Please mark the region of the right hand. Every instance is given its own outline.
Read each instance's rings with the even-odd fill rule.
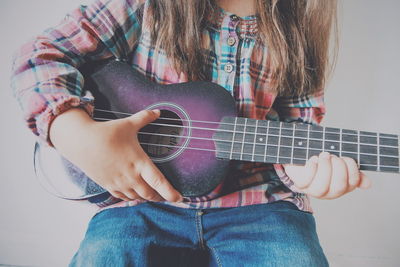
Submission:
[[[151,201],[161,201],[165,200],[173,202],[183,201],[180,193],[176,191],[140,146],[137,136],[138,131],[146,125],[159,117],[160,111],[144,110],[126,118],[101,122],[93,121],[82,109],[72,109],[56,117],[51,125],[50,132],[50,137],[53,144],[60,153],[84,172],[93,180],[115,197],[125,200],[143,199]]]

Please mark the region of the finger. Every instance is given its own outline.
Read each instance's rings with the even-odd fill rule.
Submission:
[[[348,192],[350,192],[354,190],[360,184],[361,178],[360,174],[361,174],[358,168],[358,166],[355,160],[351,158],[346,157],[342,157],[342,160],[344,160],[347,166],[348,178],[348,183],[349,187],[348,188]]]
[[[359,185],[358,186],[359,188],[366,189],[370,188],[372,185],[372,181],[362,172],[360,172],[360,178],[361,180]]]
[[[140,197],[146,200],[153,201],[163,201],[164,199],[158,194],[156,190],[149,186],[147,182],[141,177],[139,176],[140,177],[132,178],[127,177],[129,178],[126,180],[130,181],[130,184],[125,187],[130,188],[127,190],[134,190],[138,195]]]
[[[116,198],[121,199],[126,201],[130,201],[131,199],[121,192],[119,191],[113,190],[109,190],[109,193]]]
[[[128,188],[130,189],[128,189],[124,191],[123,190],[123,194],[127,197],[132,200],[139,199],[140,197],[136,192],[135,190]]]
[[[129,120],[134,123],[136,124],[134,125],[140,129],[141,128],[142,128],[153,121],[157,119],[160,115],[160,110],[156,109],[154,110],[143,110],[134,114],[127,118]]]
[[[330,158],[330,154],[327,152],[321,152],[318,158],[318,164],[316,173],[314,178],[310,185],[305,189],[304,190],[306,193],[318,198],[322,197],[328,193],[331,178],[332,168],[332,164]]]
[[[331,159],[332,167],[332,171],[331,180],[328,193],[323,197],[326,199],[334,199],[339,197],[346,193],[348,190],[348,174],[346,162],[343,160],[332,154]]]
[[[286,173],[293,182],[298,189],[303,189],[309,186],[311,183],[314,177],[317,170],[318,157],[317,156],[313,156],[306,162],[305,166],[300,166],[289,164],[284,164],[285,170]]]
[[[169,182],[160,171],[154,164],[154,163],[149,160],[144,166],[144,167],[141,171],[141,175],[148,185],[156,191],[166,200],[172,202],[178,202],[182,201],[182,196]]]

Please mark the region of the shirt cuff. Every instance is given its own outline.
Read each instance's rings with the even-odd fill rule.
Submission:
[[[278,176],[285,186],[289,188],[292,192],[299,193],[305,193],[300,190],[300,189],[296,187],[294,183],[289,177],[286,173],[284,168],[282,164],[273,164],[275,170]]]
[[[90,117],[93,117],[94,107],[94,103],[93,96],[88,92],[85,96],[81,97],[72,95],[66,95],[57,99],[57,101],[48,106],[47,106],[46,110],[39,115],[36,120],[37,134],[39,138],[39,142],[46,144],[53,147],[52,143],[49,136],[50,125],[56,117],[64,112],[73,108],[80,108],[86,111]]]

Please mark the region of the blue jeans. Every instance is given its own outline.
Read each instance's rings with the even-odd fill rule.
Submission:
[[[270,204],[263,204],[233,208],[204,209],[200,210],[179,208],[160,203],[147,203],[132,207],[116,208],[103,211],[94,216],[90,222],[86,235],[70,266],[164,266],[202,266],[308,266],[329,266],[317,237],[314,218],[312,214],[299,211],[295,205],[284,201]]]

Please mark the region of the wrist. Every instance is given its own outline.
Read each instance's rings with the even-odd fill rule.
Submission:
[[[57,148],[63,147],[67,143],[69,143],[73,140],[79,140],[88,128],[96,122],[89,116],[89,115],[86,111],[80,108],[73,108],[64,112],[56,117],[52,122],[49,127],[49,138],[53,145]]]

